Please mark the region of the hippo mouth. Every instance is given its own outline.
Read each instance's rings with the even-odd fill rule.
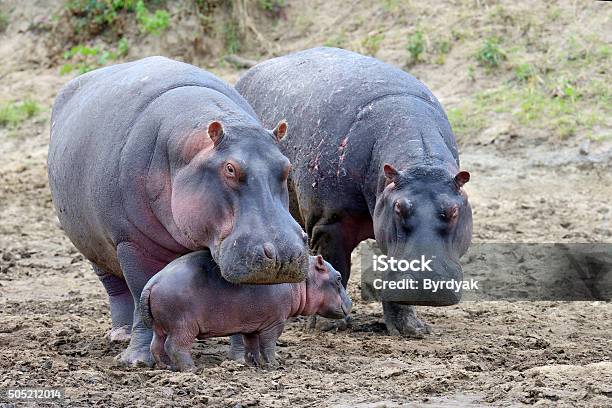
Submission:
[[[342,318],[347,319],[352,309],[352,301],[348,295],[348,294],[343,293],[345,294],[341,294],[341,311],[343,315]]]
[[[350,305],[348,306],[344,304],[344,301],[341,306],[341,309],[343,314],[345,318],[349,316],[351,310],[351,306]]]
[[[238,284],[267,284],[290,283],[303,281],[307,273],[308,264],[308,260],[307,256],[303,256],[293,259],[289,262],[281,263],[271,259],[253,258],[249,261],[242,256],[236,254],[228,256],[226,251],[221,250],[218,252],[219,258],[219,264],[222,277],[230,282]]]

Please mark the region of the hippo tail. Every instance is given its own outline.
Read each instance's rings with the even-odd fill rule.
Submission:
[[[141,294],[139,304],[139,311],[142,321],[146,327],[151,328],[153,323],[153,318],[150,307],[150,296],[153,285],[146,285]]]

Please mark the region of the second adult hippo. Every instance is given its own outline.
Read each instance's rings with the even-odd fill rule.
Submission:
[[[194,66],[160,57],[151,58],[99,69],[73,79],[60,92],[53,107],[48,165],[50,186],[58,217],[66,234],[92,264],[109,294],[112,323],[111,338],[131,335],[129,347],[121,355],[122,362],[153,364],[149,348],[152,332],[144,326],[134,308],[148,279],[180,255],[206,248],[210,249],[223,277],[233,283],[265,284],[302,281],[306,275],[308,262],[305,234],[288,211],[287,177],[290,167],[289,160],[279,151],[277,143],[286,134],[287,126],[283,121],[272,130],[264,129],[248,104],[234,89],[213,75]]]
[[[287,118],[293,125],[291,134],[281,142],[281,150],[293,163],[289,186],[292,193],[292,213],[302,224],[309,235],[312,248],[341,272],[345,286],[349,278],[351,252],[360,241],[374,237],[384,253],[397,259],[419,259],[423,256],[434,258],[437,266],[433,272],[415,272],[405,277],[421,282],[425,277],[437,280],[461,280],[463,276],[459,258],[470,246],[472,230],[472,212],[464,186],[470,177],[468,172],[460,171],[457,145],[443,108],[427,87],[407,73],[373,58],[336,48],[314,48],[266,61],[250,69],[237,83],[236,88],[251,105],[265,126]],[[422,285],[406,294],[401,302],[383,302],[386,325],[390,333],[410,335],[426,332],[428,328],[416,316],[412,304],[450,306],[460,301],[460,294],[452,290],[426,291]]]

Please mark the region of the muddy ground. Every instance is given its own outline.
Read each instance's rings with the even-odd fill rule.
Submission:
[[[198,373],[188,374],[141,368],[123,368],[113,360],[125,345],[109,343],[104,336],[111,326],[106,295],[89,265],[66,238],[57,224],[47,183],[46,168],[50,105],[58,89],[71,78],[59,75],[57,68],[43,68],[24,59],[12,59],[18,47],[4,36],[0,51],[4,66],[0,78],[0,94],[18,97],[31,94],[48,108],[40,116],[13,129],[0,130],[0,387],[63,387],[67,398],[59,405],[72,406],[260,406],[440,406],[444,407],[493,405],[612,406],[612,305],[608,302],[469,302],[446,308],[418,307],[419,316],[433,326],[434,333],[421,339],[406,339],[387,336],[380,304],[359,301],[359,265],[354,266],[349,289],[355,302],[352,327],[342,332],[307,332],[300,321],[289,325],[280,340],[281,369],[270,371],[255,370],[226,360],[227,339],[208,340],[193,347]],[[611,242],[612,151],[608,142],[585,145],[582,139],[553,140],[543,131],[528,134],[503,132],[507,124],[500,119],[492,127],[497,142],[488,144],[465,143],[461,149],[462,166],[473,174],[467,189],[474,211],[474,242]],[[461,97],[444,80],[431,78],[431,88],[445,104]],[[233,83],[241,72],[221,66],[215,71]]]

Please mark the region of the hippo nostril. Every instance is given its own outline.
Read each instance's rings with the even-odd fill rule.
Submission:
[[[268,242],[265,242],[263,246],[264,253],[266,256],[267,257],[273,260],[277,259],[276,258],[276,252],[273,244]]]

